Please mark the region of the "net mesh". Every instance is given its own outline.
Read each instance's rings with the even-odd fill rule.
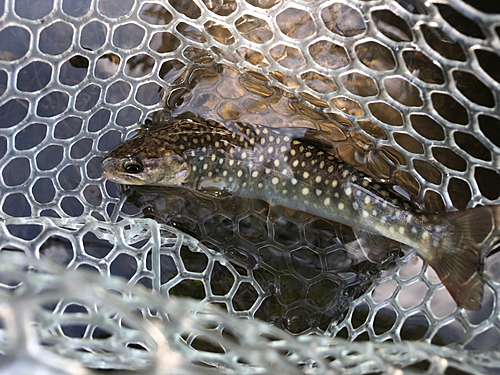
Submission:
[[[498,95],[500,78],[497,72],[500,19],[494,4],[457,1],[208,1],[182,0],[160,1],[40,1],[0,0],[0,123],[1,253],[24,253],[25,257],[6,256],[1,260],[2,373],[32,368],[41,373],[85,373],[89,367],[157,373],[367,373],[493,373],[500,368],[497,351],[500,342],[498,260],[494,253],[486,261],[487,282],[482,310],[475,312],[458,309],[432,270],[409,250],[377,266],[348,250],[353,232],[344,226],[300,212],[270,208],[265,202],[240,199],[206,200],[187,192],[129,191],[127,204],[117,185],[102,179],[99,163],[106,152],[131,135],[145,119],[162,120],[189,111],[223,123],[239,121],[274,127],[287,126],[316,128],[334,145],[338,157],[359,169],[394,182],[429,211],[440,212],[499,202],[500,189],[497,160],[499,141]]]

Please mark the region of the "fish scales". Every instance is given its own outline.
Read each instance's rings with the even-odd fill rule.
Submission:
[[[423,212],[415,208],[391,190],[346,165],[305,138],[298,129],[271,129],[238,123],[229,128],[214,122],[180,119],[141,130],[136,136],[116,148],[101,162],[105,177],[118,183],[184,187],[215,196],[227,194],[266,200],[270,203],[308,212],[349,225],[373,240],[380,236],[414,247],[419,255],[431,265],[459,305],[471,309],[480,309],[483,290],[483,257],[479,239],[485,239],[494,226],[498,206],[480,207],[460,212],[437,215]]]

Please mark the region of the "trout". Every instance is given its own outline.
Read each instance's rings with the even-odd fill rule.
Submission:
[[[462,211],[439,214],[423,212],[381,183],[339,161],[336,157],[318,145],[313,138],[297,134],[297,129],[275,129],[238,123],[231,129],[215,122],[190,119],[173,119],[167,122],[144,127],[132,138],[119,145],[104,158],[101,164],[105,178],[121,184],[182,187],[213,196],[232,195],[265,200],[271,204],[303,211],[351,226],[357,235],[363,237],[365,254],[373,261],[379,257],[377,243],[385,238],[410,246],[432,267],[458,305],[475,311],[481,307],[484,285],[484,252],[482,245],[495,227],[499,206],[481,206]]]

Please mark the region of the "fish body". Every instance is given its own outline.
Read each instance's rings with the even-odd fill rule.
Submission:
[[[105,177],[117,183],[182,187],[217,196],[227,194],[265,200],[272,204],[304,211],[349,225],[365,235],[369,242],[375,242],[380,237],[388,238],[415,248],[418,254],[432,266],[459,306],[471,309],[480,309],[483,293],[483,259],[480,244],[490,233],[494,225],[498,206],[480,207],[460,212],[444,214],[431,214],[420,211],[393,192],[365,175],[349,167],[308,139],[306,134],[297,135],[297,129],[291,131],[252,127],[244,124],[236,124],[233,130],[211,121],[203,122],[185,119],[179,119],[142,130],[133,138],[120,145],[103,160],[102,165]]]

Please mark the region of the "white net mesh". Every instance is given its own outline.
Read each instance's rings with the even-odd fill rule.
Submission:
[[[335,145],[338,156],[356,168],[396,182],[428,210],[438,212],[500,202],[498,159],[500,140],[498,55],[500,26],[500,9],[494,4],[457,1],[218,1],[6,0],[0,2],[0,189],[0,247],[5,253],[22,252],[30,259],[4,257],[1,262],[2,309],[2,370],[4,374],[35,369],[41,373],[84,373],[84,367],[156,373],[344,373],[348,374],[389,373],[493,373],[500,368],[497,349],[500,343],[498,257],[495,253],[486,260],[487,285],[482,310],[475,312],[458,309],[432,270],[410,252],[377,266],[351,254],[345,248],[353,233],[346,227],[308,214],[278,209],[271,214],[265,202],[241,199],[205,200],[186,192],[155,192],[134,188],[126,205],[117,185],[102,179],[99,163],[106,152],[133,133],[148,117],[156,120],[189,111],[225,123],[237,120],[267,126],[316,127]],[[224,311],[172,296],[190,297],[222,307]],[[139,284],[157,292],[152,294],[133,285]],[[168,226],[142,217],[142,212]]]

